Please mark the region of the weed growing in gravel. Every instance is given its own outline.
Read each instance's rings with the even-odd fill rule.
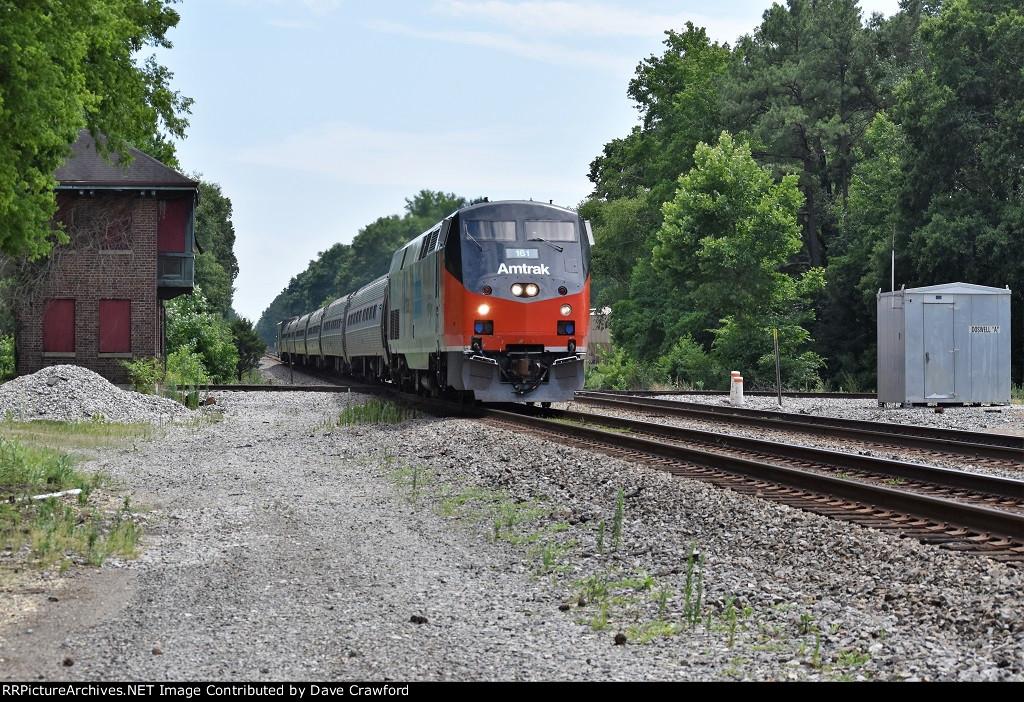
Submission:
[[[682,629],[680,625],[674,622],[659,619],[638,625],[628,627],[626,633],[629,640],[634,642],[643,644],[648,643],[658,638],[665,638],[674,636],[680,633]]]
[[[865,665],[870,659],[870,655],[857,650],[841,650],[838,655],[837,664],[841,666],[846,666],[859,667]]]
[[[409,489],[409,499],[414,503],[418,503],[422,490],[433,482],[434,476],[431,470],[419,463],[391,470],[391,475],[400,488]],[[388,454],[388,465],[393,465],[393,455]]]
[[[351,405],[341,411],[336,425],[344,427],[368,424],[397,423],[421,417],[423,415],[411,407],[400,403],[379,400],[374,398],[363,404]]]
[[[604,550],[604,538],[606,526],[605,521],[601,520],[598,525],[597,542],[596,546],[598,554],[603,554]]]
[[[688,559],[684,592],[685,601],[683,614],[688,626],[694,626],[700,621],[703,597],[703,572],[704,558],[703,554],[697,555],[695,542],[691,542],[691,547]]]
[[[817,628],[810,613],[805,612],[800,615],[797,625],[798,634],[802,636],[806,635]]]
[[[664,588],[658,592],[658,612],[660,617],[664,617],[666,614],[668,601],[671,596],[671,592]]]

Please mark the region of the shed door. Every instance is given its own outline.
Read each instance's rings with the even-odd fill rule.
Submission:
[[[953,303],[932,304],[923,304],[924,371],[925,389],[925,399],[949,399],[955,397],[955,357]]]

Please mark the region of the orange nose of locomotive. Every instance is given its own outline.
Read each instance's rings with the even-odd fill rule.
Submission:
[[[589,318],[589,281],[578,294],[570,294],[565,286],[545,286],[544,281],[534,281],[524,277],[508,284],[504,295],[489,285],[483,286],[480,292],[464,290],[464,303],[460,308],[459,326],[462,345],[466,347],[477,345],[484,350],[498,352],[512,350],[567,351],[571,353],[584,346]],[[555,287],[551,292],[544,287]]]

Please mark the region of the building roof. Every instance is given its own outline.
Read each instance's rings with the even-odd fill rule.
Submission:
[[[112,154],[110,163],[97,153],[94,139],[88,130],[82,130],[71,147],[73,152],[64,165],[53,173],[61,188],[86,187],[116,187],[128,189],[165,188],[196,189],[199,184],[168,167],[156,159],[133,147],[128,148],[134,159],[126,169],[118,165],[118,155]]]
[[[959,282],[958,282],[906,289],[906,293],[925,294],[935,293],[956,294],[1010,294],[1009,288],[999,288]]]

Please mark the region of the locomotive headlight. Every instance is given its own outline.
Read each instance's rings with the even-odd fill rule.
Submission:
[[[572,307],[568,304],[563,304],[560,309],[561,315],[567,317],[572,314]]]
[[[531,297],[537,296],[539,292],[539,288],[535,283],[531,283],[526,285],[525,290],[526,296]]]
[[[519,297],[523,296],[524,290],[524,286],[518,283],[511,285],[511,291],[513,295]]]
[[[479,316],[484,317],[488,315],[491,309],[488,304],[485,303],[478,306],[478,312]]]

